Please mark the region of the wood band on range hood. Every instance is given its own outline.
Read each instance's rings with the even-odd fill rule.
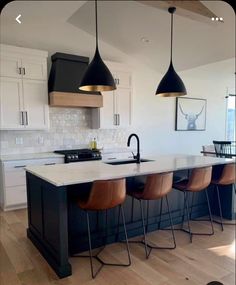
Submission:
[[[102,95],[98,95],[82,94],[78,93],[62,92],[54,91],[49,93],[49,102],[50,106],[59,107],[92,107],[96,108],[103,107],[103,97]]]

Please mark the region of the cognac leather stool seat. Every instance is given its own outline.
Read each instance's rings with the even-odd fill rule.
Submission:
[[[192,170],[192,171],[189,178],[173,184],[173,188],[174,188],[183,192],[184,194],[184,208],[182,218],[182,226],[180,230],[181,230],[188,233],[190,237],[190,241],[192,242],[192,236],[195,235],[212,235],[214,234],[214,230],[212,221],[212,217],[207,188],[210,185],[212,173],[212,167],[210,166],[208,167],[196,168]],[[205,191],[208,208],[209,216],[211,224],[211,229],[212,229],[210,233],[202,233],[192,232],[190,227],[190,223],[192,211],[189,214],[189,195],[191,192],[194,198],[194,193],[200,192],[201,191]],[[185,215],[185,208],[187,213],[187,218],[188,230],[185,230],[183,227]],[[193,206],[192,204],[191,208],[191,210]]]
[[[141,216],[143,231],[143,241],[129,241],[131,242],[144,244],[145,248],[146,258],[148,258],[150,254],[152,249],[172,249],[176,248],[176,244],[173,226],[172,218],[169,205],[167,194],[172,190],[173,176],[173,172],[167,172],[169,173],[152,174],[148,175],[145,182],[142,187],[139,187],[129,192],[128,195],[139,200],[140,204]],[[166,202],[169,216],[172,233],[173,241],[174,245],[170,247],[162,247],[150,244],[147,240],[146,233],[148,225],[148,214],[146,218],[147,223],[145,227],[144,218],[143,201],[146,200],[147,202],[147,207],[149,207],[149,200],[161,200],[160,214],[159,227],[160,230],[161,217],[162,213],[162,202],[164,197],[166,198]]]
[[[222,212],[221,201],[219,191],[219,186],[230,185],[234,186],[233,187],[234,192],[236,191],[235,186],[235,163],[231,163],[229,164],[225,164],[223,168],[222,172],[219,178],[215,179],[213,178],[211,182],[215,187],[217,194],[219,208],[220,218],[220,222],[216,220],[212,220],[216,223],[219,223],[221,226],[222,232],[224,229],[223,225],[235,225],[235,223],[230,223],[224,222],[223,224],[222,217]]]
[[[94,181],[90,192],[88,196],[79,198],[77,201],[78,206],[86,212],[87,224],[88,237],[89,249],[89,255],[73,255],[76,257],[90,257],[90,262],[92,278],[95,278],[100,271],[104,265],[115,266],[130,266],[131,262],[129,247],[126,228],[124,212],[122,204],[126,197],[126,182],[124,178],[120,179],[108,180],[102,180]],[[128,255],[128,263],[124,264],[120,263],[108,263],[103,261],[99,256],[99,255],[105,247],[105,243],[96,255],[92,255],[92,249],[90,228],[89,211],[99,211],[106,210],[106,229],[107,227],[107,210],[115,207],[119,205],[119,217],[122,213],[123,227],[124,225],[124,232],[126,240],[126,247]],[[93,257],[101,264],[97,271],[94,273],[93,262]]]

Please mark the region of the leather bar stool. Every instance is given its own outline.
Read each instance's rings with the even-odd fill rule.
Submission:
[[[143,230],[143,241],[129,241],[131,242],[144,244],[145,248],[146,258],[148,258],[153,248],[154,249],[172,249],[176,248],[176,244],[173,226],[172,218],[170,210],[169,203],[167,195],[172,189],[173,177],[173,172],[167,172],[169,173],[152,174],[147,176],[145,184],[141,187],[134,189],[127,194],[136,199],[140,202],[141,217]],[[171,247],[162,247],[148,243],[146,235],[146,228],[148,225],[148,214],[147,217],[147,224],[145,227],[144,216],[143,202],[145,199],[148,203],[151,200],[157,200],[161,199],[161,204],[160,217],[162,213],[162,201],[165,196],[168,212],[172,233],[173,241],[174,245]],[[160,225],[161,219],[159,223],[159,229]]]
[[[192,242],[192,236],[195,235],[213,235],[214,231],[212,217],[207,188],[210,185],[212,172],[212,168],[211,166],[209,167],[197,168],[193,169],[190,175],[189,179],[184,180],[173,184],[173,188],[174,188],[183,192],[184,194],[184,208],[182,218],[182,225],[180,230],[181,230],[188,233],[190,237],[190,241]],[[191,217],[189,210],[189,196],[190,192],[193,195],[198,192],[203,191],[205,190],[206,197],[208,208],[209,216],[211,224],[211,229],[212,229],[210,233],[206,233],[192,232],[190,227],[190,223]],[[188,230],[185,230],[183,227],[185,215],[185,208],[187,213],[187,218]]]
[[[86,212],[87,224],[88,237],[89,249],[89,255],[73,255],[76,257],[90,257],[91,274],[94,279],[100,271],[104,265],[113,266],[130,266],[131,262],[129,247],[126,228],[124,212],[122,205],[126,197],[126,191],[125,180],[123,177],[122,179],[106,180],[100,180],[93,182],[93,184],[90,193],[87,197],[82,197],[77,200],[78,206]],[[90,228],[89,211],[99,211],[106,210],[106,225],[107,223],[107,210],[115,207],[119,205],[119,216],[121,212],[123,222],[125,238],[126,238],[126,247],[128,255],[128,263],[124,264],[120,263],[108,263],[103,261],[99,256],[99,255],[105,247],[105,245],[100,249],[96,255],[92,255],[92,251],[91,236]],[[99,268],[94,273],[93,262],[93,257],[101,264]]]
[[[235,223],[230,223],[224,222],[223,224],[222,217],[222,212],[221,201],[219,191],[219,186],[231,185],[232,184],[234,192],[234,194],[236,190],[235,187],[235,164],[233,163],[229,164],[225,164],[223,168],[223,170],[219,178],[215,179],[212,179],[211,184],[213,184],[217,193],[218,205],[219,205],[220,221],[214,220],[212,220],[216,223],[220,224],[221,226],[222,232],[224,229],[223,225],[235,225]]]

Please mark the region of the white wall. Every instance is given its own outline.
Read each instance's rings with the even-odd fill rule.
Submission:
[[[225,98],[228,87],[234,86],[234,59],[222,61],[189,70],[179,73],[185,84],[188,94],[186,97],[195,98],[202,98],[207,99],[206,131],[189,131],[187,132],[174,130],[175,122],[175,98],[164,98],[155,96],[156,87],[162,76],[154,71],[141,66],[135,68],[134,75],[134,94],[133,103],[134,127],[141,136],[142,146],[145,152],[150,153],[192,153],[198,154],[201,150],[201,146],[207,144],[211,144],[213,139],[225,139],[226,100]]]

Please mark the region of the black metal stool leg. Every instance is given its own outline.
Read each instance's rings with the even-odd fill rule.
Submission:
[[[148,232],[149,220],[149,200],[147,200],[146,204],[147,202],[147,208],[146,221],[146,232]]]
[[[185,192],[183,192],[184,194],[184,199],[183,212],[182,217],[181,226],[180,230],[182,230],[184,225],[185,216],[186,202],[186,196]]]
[[[86,214],[87,224],[88,237],[89,251],[89,255],[72,255],[75,257],[84,257],[88,258],[89,256],[90,262],[91,272],[92,278],[95,278],[97,275],[101,270],[104,265],[111,266],[130,266],[131,262],[131,260],[128,242],[126,227],[125,220],[124,212],[121,204],[120,207],[122,215],[124,229],[126,241],[126,246],[128,254],[128,262],[127,264],[117,263],[108,263],[103,261],[99,256],[99,255],[103,250],[105,248],[106,244],[103,245],[95,255],[92,255],[91,235],[90,228],[90,224],[89,215],[88,211],[85,210]],[[93,258],[94,258],[101,264],[99,268],[98,268],[96,272],[94,272],[93,262]],[[107,241],[107,228],[108,220],[107,209],[106,212],[106,230],[105,228],[106,233],[105,242]]]
[[[176,243],[174,230],[172,216],[170,210],[168,198],[168,196],[166,196],[166,200],[168,211],[170,221],[172,234],[174,245],[173,249],[177,248],[176,247]]]
[[[120,217],[121,209],[121,205],[119,205],[118,211],[118,215],[117,230],[116,236],[116,240],[117,242],[119,238],[119,234],[120,228],[119,230],[120,226]]]
[[[222,211],[221,202],[219,193],[219,189],[218,185],[215,185],[217,193],[218,203],[219,207],[220,217],[221,230],[223,231],[224,230],[223,226]]]
[[[125,236],[126,242],[126,247],[128,255],[128,264],[126,265],[123,266],[127,266],[131,265],[131,260],[129,246],[127,232],[126,228],[125,217],[123,207],[121,204],[120,207],[122,215],[123,224]]]
[[[134,218],[134,197],[132,197],[131,211],[131,221],[133,224]]]
[[[214,230],[212,216],[210,204],[209,199],[208,193],[208,189],[206,187],[205,192],[207,201],[208,207],[209,216],[211,224],[212,232],[208,235],[213,235],[214,234]]]
[[[147,245],[146,234],[145,227],[144,216],[143,209],[142,200],[139,200],[140,204],[141,216],[143,231],[143,236],[145,248],[146,258],[148,258],[150,254],[151,250],[151,248],[149,252],[148,251]]]
[[[192,236],[195,235],[205,235],[210,236],[214,234],[213,220],[212,217],[210,205],[207,189],[205,189],[205,191],[207,203],[209,215],[209,220],[203,219],[195,219],[191,221],[210,221],[212,230],[210,233],[206,233],[192,232],[190,228],[190,221],[189,208],[188,199],[187,195],[190,193],[186,193],[189,191],[185,191],[186,206],[187,214],[188,230],[182,229],[181,230],[189,234],[190,234],[190,240],[192,243]]]
[[[190,241],[192,244],[192,234],[190,226],[190,222],[189,207],[188,198],[188,194],[185,190],[184,192],[186,196],[186,205],[187,219],[188,227],[189,231]]]
[[[192,213],[194,201],[194,197],[195,195],[194,194],[196,193],[192,192],[192,200],[191,205],[190,218],[191,221],[192,217]]]
[[[103,266],[103,264],[101,264],[101,265],[98,270],[97,270],[95,274],[93,268],[93,264],[92,257],[93,259],[92,252],[91,240],[90,227],[89,215],[88,211],[86,211],[87,225],[88,234],[89,250],[89,254],[90,262],[91,272],[92,278],[95,278],[96,276],[100,271]]]
[[[217,193],[218,202],[220,215],[220,221],[214,219],[213,222],[221,225],[222,232],[224,229],[224,227],[222,226],[227,225],[231,225],[235,226],[236,225],[235,221],[234,223],[227,222],[223,222],[223,217],[222,212],[221,201],[219,193],[219,189],[218,185],[215,185],[215,186]],[[236,189],[236,188],[234,184],[232,185],[234,193]]]
[[[158,229],[160,229],[161,226],[162,214],[163,200],[163,196],[161,199],[160,212],[159,216],[160,216],[158,225]]]

